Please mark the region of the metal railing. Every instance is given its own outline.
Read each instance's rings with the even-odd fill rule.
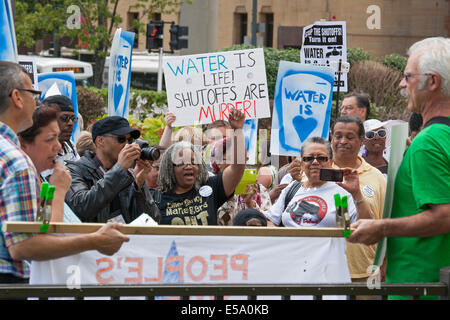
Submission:
[[[438,296],[443,300],[450,300],[450,266],[440,270],[440,283],[381,283],[378,288],[370,288],[364,283],[338,284],[256,284],[252,285],[230,284],[213,285],[209,284],[197,285],[169,284],[147,285],[86,285],[71,289],[64,285],[38,285],[16,284],[0,284],[0,299],[16,299],[31,298],[46,299],[56,297],[71,297],[77,299],[83,299],[87,297],[109,297],[113,299],[120,299],[120,297],[143,297],[152,300],[159,296],[169,297],[179,297],[183,300],[193,296],[212,296],[218,300],[223,300],[225,296],[246,296],[250,300],[254,300],[259,296],[280,296],[284,300],[290,300],[292,296],[312,296],[319,301],[326,295],[345,295],[351,300],[358,296],[378,296],[380,300],[387,299],[388,295],[405,295],[414,300],[418,299],[422,296]]]

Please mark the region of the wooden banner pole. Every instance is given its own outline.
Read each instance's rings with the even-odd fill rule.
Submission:
[[[137,226],[123,225],[120,231],[125,234],[132,235],[169,235],[192,236],[260,236],[285,237],[344,237],[344,228],[291,228],[285,227],[281,228],[275,227],[240,227],[218,226],[170,226],[166,225],[152,226]],[[47,233],[66,233],[70,234],[91,233],[96,231],[101,228],[104,224],[96,223],[83,223],[79,224],[61,223],[50,223]],[[24,233],[40,233],[41,222],[4,222],[2,228],[3,232]]]

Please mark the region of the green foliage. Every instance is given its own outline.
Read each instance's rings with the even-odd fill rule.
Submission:
[[[347,60],[350,64],[350,69],[356,62],[360,61],[365,60],[370,60],[371,58],[370,53],[360,48],[347,48]]]
[[[164,115],[163,114],[153,117],[148,117],[142,120],[137,119],[130,115],[129,118],[130,126],[138,129],[141,133],[141,138],[147,141],[152,145],[158,145],[166,125],[164,119]]]
[[[407,60],[407,58],[403,56],[396,53],[392,53],[383,57],[380,62],[381,62],[388,67],[392,69],[395,69],[403,73],[406,66]]]

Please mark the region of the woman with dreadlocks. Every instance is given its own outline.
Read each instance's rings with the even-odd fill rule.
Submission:
[[[217,175],[210,177],[206,166],[199,151],[190,143],[185,141],[177,142],[167,149],[161,161],[158,179],[159,188],[152,190],[153,196],[161,212],[161,224],[172,225],[217,225],[217,209],[232,196],[242,177],[245,168],[246,156],[244,139],[242,130],[245,119],[244,113],[236,109],[231,109],[229,113],[229,122],[235,133],[231,148],[235,151],[233,164]]]

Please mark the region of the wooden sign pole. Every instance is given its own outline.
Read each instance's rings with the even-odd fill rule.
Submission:
[[[275,227],[240,227],[218,226],[170,226],[166,225],[152,226],[137,226],[123,225],[120,230],[123,234],[146,235],[152,235],[215,236],[260,236],[283,237],[344,237],[344,228],[291,228],[285,227],[281,228]],[[70,234],[91,233],[96,231],[101,228],[104,224],[96,223],[82,223],[78,224],[62,223],[50,223],[47,233],[66,233]],[[40,233],[41,222],[4,222],[2,229],[4,232],[25,233]]]

